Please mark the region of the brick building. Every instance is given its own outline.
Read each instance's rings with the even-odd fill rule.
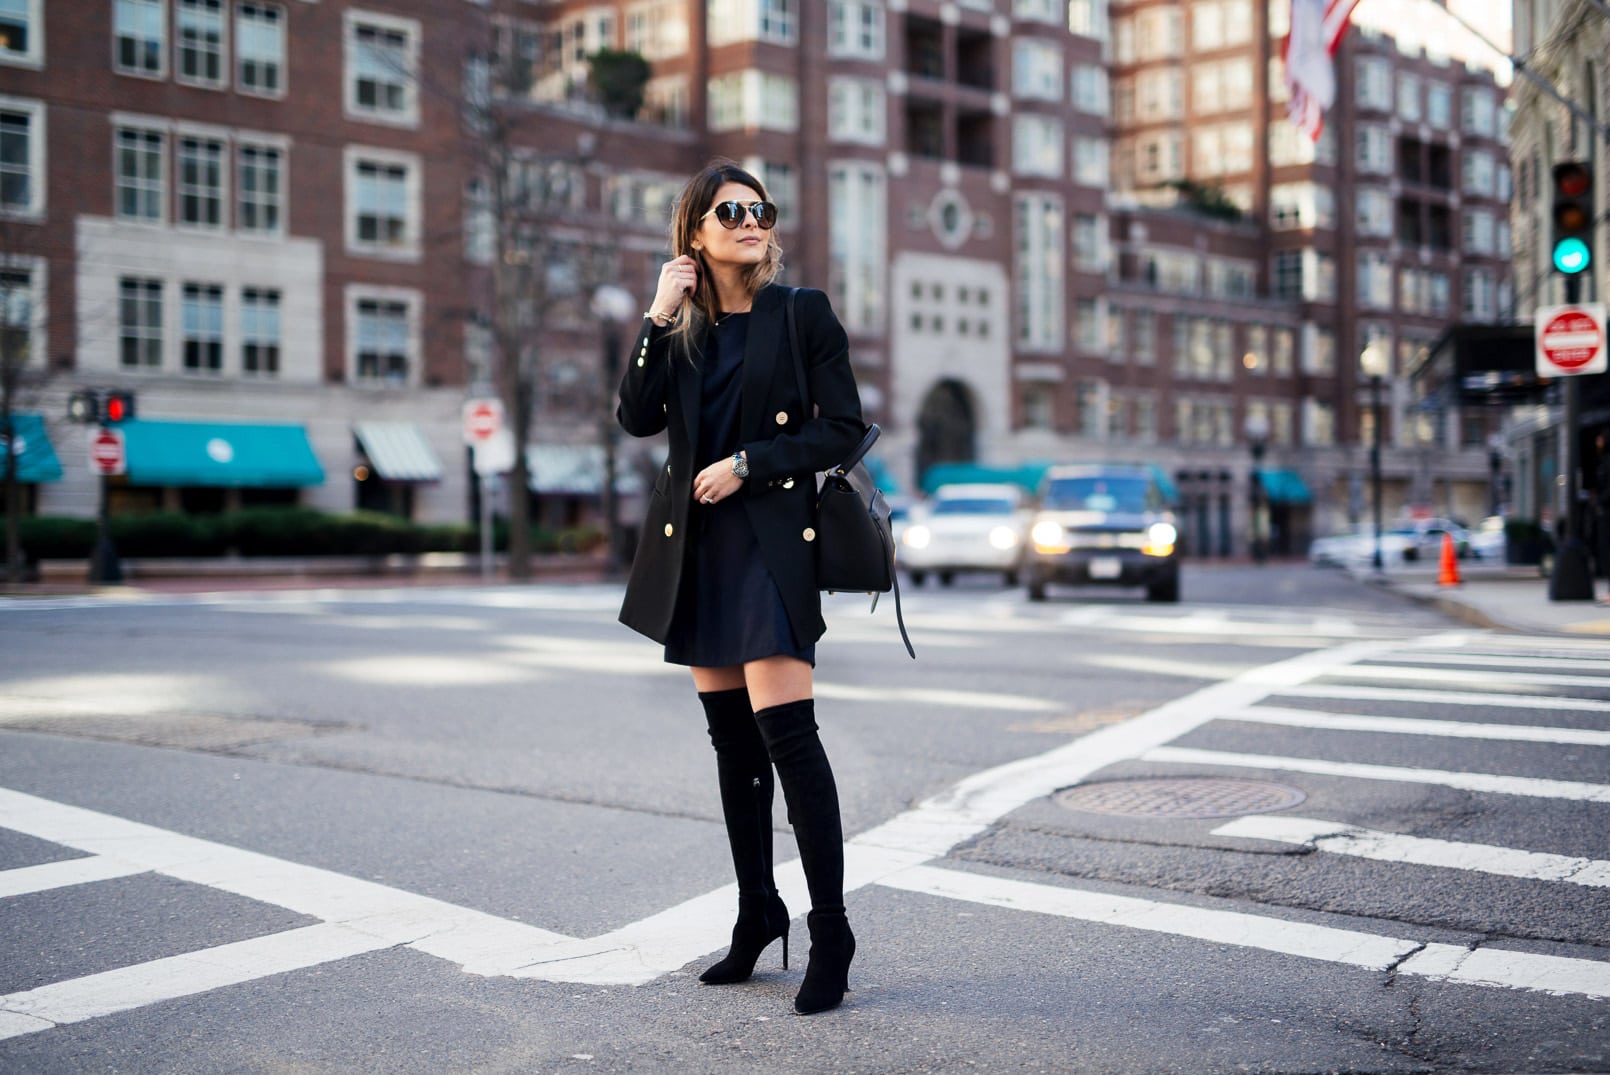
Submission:
[[[27,197],[8,197],[8,239],[35,295],[37,368],[57,374],[35,393],[67,468],[64,480],[40,487],[39,511],[87,515],[94,499],[76,439],[56,417],[72,386],[135,387],[142,421],[226,421],[300,428],[323,476],[313,485],[125,484],[121,502],[195,508],[292,499],[333,510],[378,505],[426,519],[463,519],[470,499],[457,408],[496,375],[480,149],[462,121],[462,94],[490,71],[526,188],[557,209],[550,231],[579,249],[607,234],[616,281],[644,303],[664,254],[669,205],[684,178],[715,154],[738,158],[763,177],[780,205],[789,282],[826,288],[847,328],[868,415],[885,426],[882,460],[908,490],[931,462],[1144,458],[1175,474],[1189,503],[1193,550],[1217,554],[1244,548],[1249,498],[1248,418],[1266,421],[1277,536],[1294,552],[1309,531],[1336,528],[1359,502],[1361,413],[1356,356],[1370,338],[1391,349],[1397,372],[1451,320],[1503,305],[1506,181],[1492,78],[1354,33],[1338,63],[1341,98],[1317,151],[1285,122],[1275,59],[1283,0],[1055,0],[643,0],[468,3],[444,0],[108,0],[108,18],[86,19],[28,0],[14,48],[0,51],[0,115],[28,161]],[[600,326],[579,295],[540,334],[534,468],[596,443],[601,389]],[[1391,444],[1395,498],[1464,506],[1460,446],[1476,434],[1444,415],[1439,487],[1415,482],[1431,452],[1395,389]],[[591,95],[589,56],[605,46],[639,53],[653,65],[639,114],[607,117]],[[591,279],[561,256],[547,280]]]

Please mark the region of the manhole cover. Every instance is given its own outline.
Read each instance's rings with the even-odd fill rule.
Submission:
[[[1305,793],[1292,786],[1263,781],[1203,777],[1199,778],[1159,778],[1120,780],[1078,785],[1058,792],[1054,797],[1057,804],[1072,810],[1122,816],[1199,819],[1231,817],[1286,809],[1305,801]]]

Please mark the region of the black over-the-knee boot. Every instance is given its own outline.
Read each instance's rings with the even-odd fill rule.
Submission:
[[[789,912],[778,894],[773,874],[772,807],[775,787],[770,759],[753,714],[746,688],[700,694],[716,756],[721,803],[739,889],[739,910],[728,955],[699,976],[706,984],[729,984],[749,979],[760,953],[775,939],[783,939],[783,964],[786,969]]]
[[[812,904],[807,920],[811,938],[810,956],[804,980],[795,1000],[796,1013],[809,1014],[837,1007],[848,989],[847,973],[856,945],[846,917],[843,889],[844,860],[842,827],[835,781],[814,720],[814,700],[807,699],[759,710],[755,718],[783,788],[788,814],[798,844]]]

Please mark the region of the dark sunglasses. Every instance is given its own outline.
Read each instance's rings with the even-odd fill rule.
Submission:
[[[760,201],[747,204],[734,200],[719,203],[700,218],[714,215],[723,228],[730,230],[738,228],[743,222],[746,211],[752,215],[757,225],[764,230],[769,230],[775,225],[777,218],[777,208],[772,202]]]

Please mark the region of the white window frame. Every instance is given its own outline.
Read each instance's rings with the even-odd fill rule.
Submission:
[[[647,120],[671,129],[686,129],[690,119],[689,99],[690,85],[686,75],[669,75],[649,79],[644,86],[644,115],[649,115],[649,109],[654,110],[652,119]]]
[[[837,59],[859,59],[875,61],[883,60],[886,54],[887,18],[884,3],[880,0],[829,0],[828,56]]]
[[[173,0],[173,44],[174,56],[173,69],[175,82],[191,87],[222,90],[229,88],[231,77],[230,35],[231,12],[228,0]],[[186,76],[182,63],[187,46],[182,33],[182,14],[187,7],[204,8],[209,2],[217,4],[215,10],[218,35],[216,54],[218,69],[217,77]],[[209,54],[208,50],[198,48],[198,54],[204,57]]]
[[[280,286],[243,285],[240,290],[237,320],[237,370],[243,378],[269,380],[278,379],[283,370],[285,292]],[[272,304],[274,331],[273,337],[248,331],[248,311],[259,304],[248,305],[247,294],[271,295],[275,298]],[[272,339],[273,353],[273,369],[249,369],[247,365],[247,349],[254,345],[260,346]]]
[[[29,351],[22,368],[32,368],[35,362],[44,363],[48,354],[48,263],[45,258],[21,255],[0,255],[0,271],[24,274],[28,277],[28,316],[25,323],[19,324],[11,321],[11,311],[0,307],[0,324],[9,324],[13,327],[25,327],[27,331]],[[17,295],[13,292],[6,297],[14,301]]]
[[[128,123],[118,122],[113,124],[112,137],[114,199],[113,216],[122,223],[152,226],[167,226],[171,214],[169,153],[171,140],[171,132],[154,124]],[[124,188],[123,176],[120,170],[121,151],[120,136],[125,132],[146,136],[155,134],[158,139],[157,158],[159,169],[157,184],[158,217],[153,218],[142,215],[126,216],[121,213],[121,193]],[[140,177],[139,191],[148,190],[144,177]]]
[[[422,334],[424,303],[423,292],[412,288],[385,287],[363,284],[354,284],[346,286],[344,298],[345,320],[345,372],[347,385],[368,390],[384,390],[418,386],[422,381],[421,367],[423,359]],[[403,305],[406,309],[407,330],[405,339],[407,370],[400,383],[388,381],[384,378],[360,378],[358,351],[359,338],[358,307],[361,302],[372,302]]]
[[[122,372],[159,371],[166,367],[167,351],[167,321],[169,314],[167,299],[167,282],[158,275],[129,273],[118,275],[116,293],[117,312],[115,322],[117,326],[116,368]],[[154,324],[142,318],[133,326],[135,332],[128,332],[131,326],[123,320],[124,300],[124,286],[127,282],[141,285],[138,300],[142,309],[147,300],[146,285],[156,283],[157,315]],[[129,338],[156,341],[155,363],[125,364],[124,359],[124,341]]]
[[[229,133],[220,129],[185,126],[172,131],[171,143],[174,156],[173,187],[173,221],[175,227],[188,231],[219,233],[229,230],[231,225],[232,190],[231,175],[233,163]],[[219,148],[218,161],[218,184],[215,195],[218,206],[218,220],[216,224],[202,222],[186,221],[183,217],[183,200],[187,192],[183,175],[183,143],[189,140],[215,145]]]
[[[1029,113],[1019,113],[1012,118],[1012,171],[1017,175],[1050,178],[1061,178],[1064,148],[1063,139],[1063,125],[1056,117]]]
[[[887,312],[886,275],[888,179],[882,167],[865,161],[843,160],[828,163],[830,289],[836,309],[848,332],[875,333],[882,331]]]
[[[286,231],[288,185],[287,180],[289,172],[287,145],[282,140],[242,134],[235,140],[233,158],[236,191],[234,224],[237,231],[242,234],[266,237],[281,237]],[[246,226],[244,207],[247,203],[244,176],[245,172],[244,157],[247,150],[274,153],[277,158],[277,189],[272,199],[264,198],[260,191],[254,201],[259,206],[273,204],[276,220],[275,226],[268,228]]]
[[[0,49],[0,64],[38,69],[44,67],[45,49],[44,0],[25,0],[28,42],[28,48],[21,50]]]
[[[179,282],[179,321],[177,369],[182,375],[220,377],[226,372],[226,328],[228,287],[222,282],[184,279]],[[207,330],[214,326],[197,326],[193,329],[190,319],[191,307],[189,293],[193,290],[200,292],[216,292],[216,307],[206,307],[216,311],[216,335]],[[202,347],[210,344],[216,347],[217,366],[199,364],[192,366],[187,361],[187,350],[193,339]]]
[[[1072,139],[1072,180],[1079,185],[1105,189],[1110,185],[1111,171],[1110,146],[1107,139],[1077,136]]]
[[[707,40],[710,45],[721,45],[747,41],[761,41],[791,47],[797,44],[799,5],[805,0],[705,0],[707,7]]]
[[[168,75],[168,48],[170,33],[168,21],[167,0],[113,0],[113,23],[111,36],[112,68],[116,73],[125,76],[165,81]],[[120,51],[121,35],[117,32],[116,21],[117,11],[124,3],[139,8],[154,9],[160,14],[161,34],[156,43],[157,68],[153,70],[143,66],[126,66],[121,62]]]
[[[421,159],[417,154],[373,147],[348,145],[344,151],[344,199],[343,226],[346,250],[349,254],[386,260],[418,262],[421,254],[423,172]],[[356,202],[359,164],[375,164],[385,166],[402,166],[405,170],[405,205],[404,242],[396,246],[360,240],[358,236],[358,218]]]
[[[1063,51],[1053,42],[1031,37],[1021,37],[1014,40],[1012,46],[1012,94],[1017,99],[1060,102],[1062,98],[1063,68]]]
[[[48,189],[47,157],[48,143],[46,108],[45,102],[0,95],[0,109],[28,115],[28,155],[29,197],[26,205],[13,208],[0,205],[0,219],[29,220],[42,220],[46,213]]]
[[[781,161],[768,160],[761,157],[751,156],[743,159],[742,163],[745,169],[759,180],[766,189],[769,199],[777,206],[778,214],[776,226],[784,231],[798,228],[799,184],[799,173],[794,165]],[[664,220],[653,222],[658,226],[669,226],[671,216],[667,215]]]
[[[1063,236],[1065,211],[1061,198],[1046,193],[1022,193],[1014,199],[1013,213],[1014,289],[1015,296],[1014,339],[1018,350],[1058,354],[1063,348],[1065,313]]]
[[[830,141],[882,146],[887,142],[887,92],[881,80],[833,76],[828,83],[828,137]]]
[[[1062,0],[1014,0],[1012,17],[1019,21],[1043,23],[1053,25],[1061,23],[1064,13]]]
[[[798,83],[794,79],[775,73],[754,68],[749,68],[712,77],[708,84],[708,124],[711,131],[763,129],[790,132],[797,130],[799,123]],[[785,99],[780,101],[768,101],[768,92],[781,92]],[[718,97],[725,98],[718,109],[716,103]]]
[[[1075,109],[1086,114],[1106,116],[1113,110],[1112,92],[1107,68],[1097,64],[1075,64],[1070,76],[1070,95]],[[1133,99],[1131,91],[1131,108]]]
[[[245,95],[273,99],[282,99],[287,94],[288,70],[287,45],[287,13],[284,5],[263,0],[249,0],[235,4],[233,23],[235,38],[234,82],[237,92]],[[244,71],[248,58],[239,44],[244,36],[242,30],[247,21],[246,13],[248,9],[276,12],[273,22],[278,28],[279,51],[273,65],[276,72],[277,86],[269,91],[247,83]],[[259,62],[253,57],[250,62]]]
[[[417,127],[420,121],[418,83],[420,72],[421,27],[419,21],[360,9],[349,9],[343,13],[343,90],[344,114],[349,119],[397,127]],[[360,28],[365,28],[404,35],[407,71],[400,73],[403,99],[400,108],[368,107],[358,102],[356,58],[358,49],[357,34]]]

